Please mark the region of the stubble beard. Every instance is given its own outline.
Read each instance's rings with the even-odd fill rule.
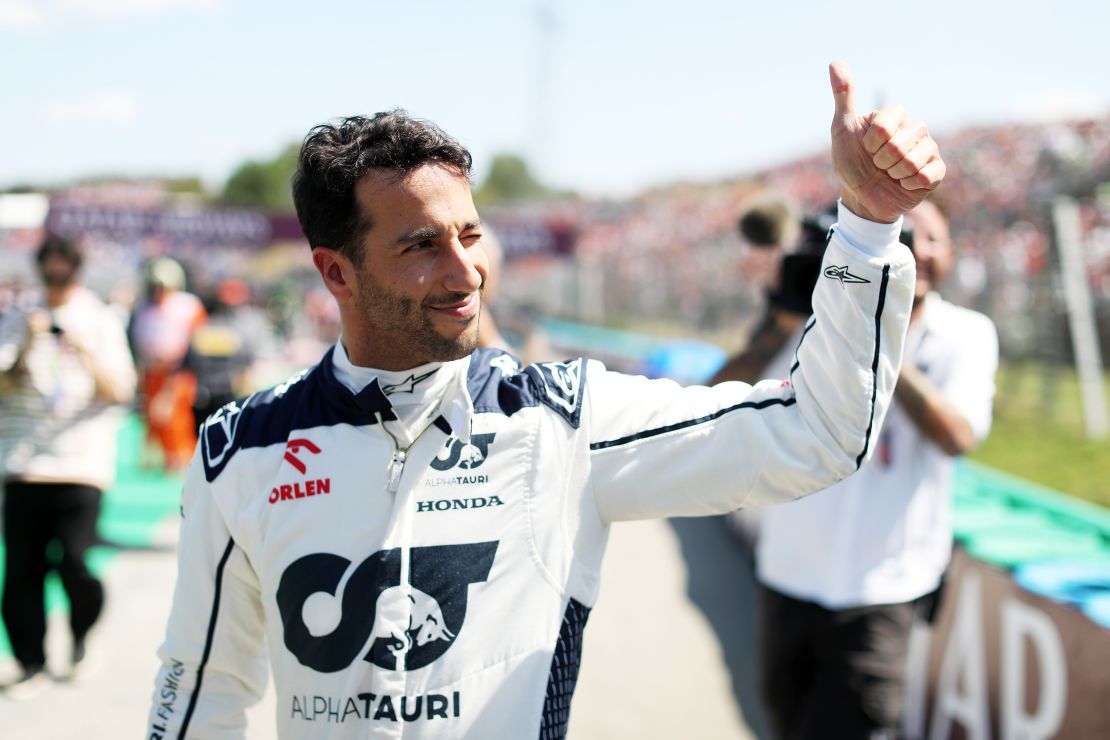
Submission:
[[[369,281],[365,281],[357,294],[356,305],[358,312],[368,320],[367,333],[373,335],[362,338],[368,347],[381,343],[386,336],[391,346],[388,354],[403,359],[413,367],[431,362],[448,362],[468,356],[477,348],[480,311],[456,337],[445,337],[437,331],[426,308],[415,300],[396,295]],[[441,302],[446,305],[457,302],[459,297],[445,296]]]

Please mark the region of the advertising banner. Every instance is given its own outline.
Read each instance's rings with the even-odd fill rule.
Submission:
[[[907,718],[907,737],[931,740],[987,740],[993,738],[1036,740],[1055,738],[1110,738],[1110,631],[1091,620],[1077,609],[1031,593],[1017,585],[1009,572],[974,559],[957,548],[932,629],[916,629],[911,648]]]

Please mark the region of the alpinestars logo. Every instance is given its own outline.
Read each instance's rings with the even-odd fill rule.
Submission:
[[[825,277],[839,281],[842,287],[847,283],[856,284],[870,283],[871,281],[860,276],[853,274],[848,271],[848,265],[842,266],[830,266],[824,270]]]
[[[411,374],[404,380],[396,384],[382,386],[382,390],[387,396],[397,393],[414,393],[415,387],[435,374],[438,370],[434,369],[422,375]]]
[[[309,554],[291,563],[283,573],[275,596],[283,625],[284,644],[302,665],[326,674],[346,669],[361,655],[362,659],[386,670],[417,670],[435,661],[447,651],[464,626],[470,585],[487,581],[499,543],[494,541],[470,544],[417,547],[411,549],[409,583],[401,584],[401,553],[399,548],[376,552],[356,566],[343,556],[329,553]]]

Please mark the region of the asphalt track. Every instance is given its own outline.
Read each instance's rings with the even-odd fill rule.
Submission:
[[[569,737],[573,740],[637,738],[644,740],[683,738],[745,740],[763,735],[752,672],[754,591],[747,558],[720,518],[618,524],[613,529],[603,575],[601,596],[586,628],[582,670],[572,710]],[[69,740],[76,737],[108,740],[143,736],[156,662],[154,651],[161,640],[175,579],[176,503],[178,481],[141,473],[128,461],[119,483],[106,498],[101,534],[122,547],[99,547],[92,557],[105,580],[108,596],[105,616],[90,638],[91,670],[76,683],[50,682],[37,697],[17,702],[0,695],[0,735],[15,740]],[[54,589],[48,641],[50,668],[60,674],[69,651],[64,599]],[[273,696],[269,695],[250,711],[248,738],[261,740],[275,737]],[[14,676],[15,667],[0,633],[0,684]]]

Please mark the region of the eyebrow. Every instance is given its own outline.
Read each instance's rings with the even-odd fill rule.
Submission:
[[[395,242],[398,245],[408,244],[434,238],[439,234],[438,230],[432,227],[422,227],[402,234]]]
[[[399,245],[408,244],[434,238],[440,234],[440,231],[433,227],[421,227],[405,233],[396,240],[395,244]],[[467,231],[481,226],[480,220],[475,220],[464,223],[461,231]]]

